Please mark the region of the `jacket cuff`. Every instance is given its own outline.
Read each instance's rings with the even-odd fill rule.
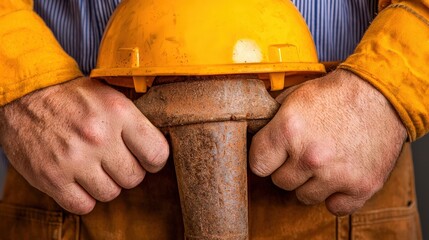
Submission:
[[[396,110],[408,132],[409,138],[412,142],[427,133],[429,129],[429,70],[428,66],[429,60],[429,15],[427,6],[422,3],[401,2],[400,4],[393,4],[380,13],[371,25],[353,54],[343,63],[338,67],[351,71],[369,82],[387,98]]]
[[[52,33],[39,16],[31,10],[21,10],[0,16],[0,72],[1,76],[0,87],[0,106],[4,105],[36,90],[60,83],[82,76],[82,74],[76,62],[69,56],[64,51],[58,43]]]

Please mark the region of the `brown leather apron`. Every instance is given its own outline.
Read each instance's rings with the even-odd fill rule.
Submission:
[[[12,168],[9,169],[5,189],[4,198],[0,205],[0,239],[137,239],[183,239],[183,231],[179,198],[172,160],[169,158],[169,163],[160,173],[148,175],[141,185],[131,190],[124,190],[118,198],[109,203],[97,203],[93,212],[84,216],[78,216],[62,210],[51,198],[32,187]],[[407,143],[400,158],[385,187],[370,200],[361,210],[350,216],[337,217],[329,213],[323,204],[315,206],[306,206],[299,203],[296,198],[294,192],[283,191],[272,184],[270,178],[259,178],[249,172],[249,186],[250,212],[249,219],[251,239],[375,239],[404,240],[421,239],[421,229],[416,204],[413,168],[410,147]]]

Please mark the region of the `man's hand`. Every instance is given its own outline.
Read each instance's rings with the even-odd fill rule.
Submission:
[[[78,214],[85,214],[90,212],[95,205],[96,200],[107,202],[118,196],[122,188],[132,188],[136,186],[143,180],[146,171],[155,172],[161,169],[165,163],[169,153],[168,144],[164,137],[141,113],[125,96],[108,86],[97,81],[86,78],[80,78],[60,85],[54,86],[35,92],[5,106],[0,109],[1,136],[0,141],[12,165],[35,187],[54,198],[62,207],[71,212]]]
[[[353,74],[343,70],[338,70],[324,77],[310,81],[287,91],[278,98],[282,105],[279,111],[269,124],[256,134],[253,139],[250,151],[250,166],[253,172],[261,177],[271,175],[273,182],[279,187],[289,191],[296,190],[297,199],[306,204],[315,204],[325,201],[328,210],[337,215],[349,214],[357,210],[383,186],[395,164],[407,135],[406,130],[386,98],[369,84]]]

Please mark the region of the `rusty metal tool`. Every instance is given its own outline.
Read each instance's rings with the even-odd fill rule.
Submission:
[[[215,77],[181,77],[183,81],[154,86],[142,97],[135,102],[137,106],[157,127],[161,128],[170,135],[182,209],[186,239],[248,239],[248,219],[246,138],[248,129],[255,131],[274,115],[279,105],[267,92],[262,81],[245,77],[217,76]]]

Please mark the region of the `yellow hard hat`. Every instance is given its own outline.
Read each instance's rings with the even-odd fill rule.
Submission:
[[[145,92],[148,85],[150,86],[156,76],[193,75],[256,74],[262,78],[266,77],[271,80],[271,90],[279,90],[284,88],[285,77],[300,74],[320,74],[325,72],[324,66],[318,62],[315,46],[305,21],[290,0],[220,0],[212,1],[190,0],[124,0],[115,11],[107,27],[101,44],[96,68],[91,73],[91,77],[105,79],[112,84],[133,87],[140,92]]]

